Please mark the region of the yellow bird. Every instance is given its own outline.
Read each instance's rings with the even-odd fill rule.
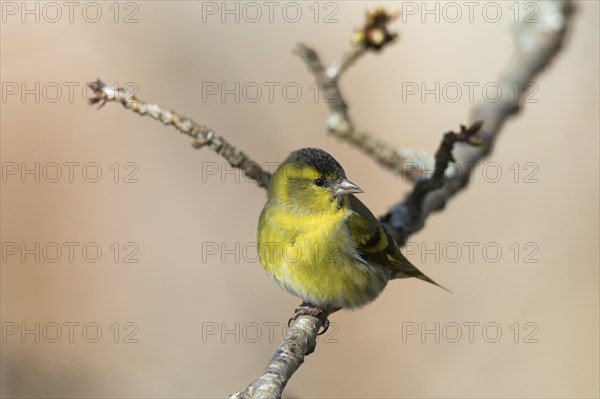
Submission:
[[[325,311],[323,325],[326,330],[328,323],[326,315],[340,309],[356,309],[373,301],[385,287],[390,279],[409,277],[415,277],[439,286],[408,261],[401,252],[396,242],[372,213],[354,194],[363,192],[358,186],[348,180],[342,167],[331,155],[321,149],[305,148],[294,152],[278,167],[269,183],[268,200],[260,216],[258,228],[258,238],[259,258],[266,272],[286,291],[301,298],[303,303],[292,319],[305,314],[321,317]]]

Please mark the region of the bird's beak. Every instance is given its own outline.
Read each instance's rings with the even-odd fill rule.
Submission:
[[[364,191],[359,187],[353,183],[346,179],[344,179],[334,185],[334,193],[333,193],[335,197],[340,197],[344,195],[355,193],[363,193]]]

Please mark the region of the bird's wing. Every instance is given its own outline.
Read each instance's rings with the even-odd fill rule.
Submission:
[[[360,257],[368,262],[373,263],[390,268],[392,278],[415,277],[441,287],[445,289],[424,274],[411,263],[401,252],[396,242],[379,221],[363,203],[353,195],[348,196],[348,206],[352,212],[346,221],[349,233],[356,247],[356,249]]]

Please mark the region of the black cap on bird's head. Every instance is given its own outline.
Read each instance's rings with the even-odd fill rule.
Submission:
[[[312,182],[318,187],[322,187],[328,189],[333,197],[340,197],[344,195],[363,192],[358,186],[348,180],[344,170],[340,164],[329,153],[317,148],[302,148],[291,153],[283,164],[290,167],[294,170],[302,170],[306,168],[315,172]]]
[[[336,178],[346,178],[345,172],[341,165],[328,153],[318,148],[304,148],[295,151],[290,154],[286,161],[297,167],[307,166],[315,169],[325,176],[330,176]]]

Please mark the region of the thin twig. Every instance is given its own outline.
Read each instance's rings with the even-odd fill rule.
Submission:
[[[199,124],[192,119],[172,111],[166,110],[156,104],[149,104],[137,98],[131,93],[122,88],[115,88],[107,85],[99,79],[90,86],[96,96],[90,99],[90,104],[97,104],[99,110],[108,102],[115,102],[120,103],[126,108],[142,116],[148,116],[163,123],[174,127],[181,132],[193,138],[192,146],[197,149],[207,146],[223,157],[234,167],[241,169],[246,177],[256,182],[258,186],[266,188],[271,176],[269,172],[265,170],[256,162],[251,159],[243,152],[235,147],[209,127]]]
[[[426,215],[422,211],[424,202],[427,196],[433,192],[444,187],[447,181],[446,172],[451,162],[455,162],[453,154],[453,149],[457,143],[467,143],[473,146],[479,146],[484,143],[477,134],[484,123],[479,120],[467,129],[464,125],[460,125],[460,132],[456,133],[451,131],[444,134],[443,138],[435,156],[435,166],[434,171],[431,177],[422,179],[416,182],[411,193],[407,195],[403,202],[398,207],[397,212],[403,214],[403,223],[393,228],[387,228],[394,233],[396,239],[401,245],[405,244],[409,236],[423,227]],[[388,226],[392,215],[389,213],[380,218],[381,222]]]
[[[378,137],[372,133],[356,126],[350,115],[347,103],[344,99],[340,88],[339,81],[343,73],[361,57],[371,51],[380,51],[396,39],[397,34],[388,30],[388,24],[399,15],[393,11],[387,11],[381,8],[374,8],[367,11],[365,26],[354,31],[353,45],[328,67],[326,68],[315,50],[304,44],[298,44],[294,52],[301,58],[315,78],[330,113],[327,122],[327,131],[331,134],[352,144],[375,160],[382,166],[399,174],[410,181],[415,181],[421,176],[423,172],[434,168],[434,159],[431,155],[424,152],[407,149],[398,149]]]

